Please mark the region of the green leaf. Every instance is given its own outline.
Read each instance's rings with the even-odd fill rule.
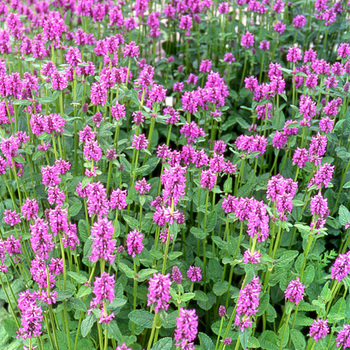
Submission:
[[[111,320],[113,321],[106,325],[108,331],[108,335],[113,339],[115,339],[118,343],[123,341],[123,337],[118,326],[118,325],[115,320]]]
[[[277,336],[274,331],[267,330],[265,331],[264,331],[258,339],[262,349],[269,350],[279,350],[279,348],[277,345]]]
[[[200,344],[203,350],[214,350],[214,344],[211,338],[207,335],[205,333],[199,332],[198,336],[200,341]]]
[[[87,308],[83,301],[74,297],[70,298],[66,303],[67,307],[71,307],[72,309],[84,312],[88,311],[87,310]]]
[[[41,152],[43,151],[37,150],[36,150],[33,155],[32,158],[33,161],[35,161],[40,157],[41,157],[43,153]]]
[[[1,321],[3,326],[7,333],[10,337],[14,338],[16,337],[16,333],[18,329],[17,325],[14,319],[12,318],[7,318]]]
[[[58,301],[62,301],[70,298],[73,294],[73,292],[71,291],[66,290],[64,291],[57,291],[57,295],[56,300]]]
[[[79,235],[83,242],[87,242],[86,241],[88,237],[88,234],[87,225],[85,220],[79,220],[78,227]]]
[[[139,221],[132,217],[128,215],[123,215],[123,219],[124,219],[131,229],[138,229],[139,225]]]
[[[206,232],[209,233],[213,231],[216,225],[217,219],[217,213],[214,211],[213,211],[208,214],[207,221]]]
[[[88,295],[92,293],[92,287],[89,287],[85,285],[82,285],[79,289],[78,294],[77,292],[77,297],[80,298],[84,296]]]
[[[119,267],[125,274],[128,278],[134,278],[134,271],[125,264],[123,263],[119,263]]]
[[[74,279],[76,281],[81,284],[84,284],[88,279],[88,277],[86,275],[81,272],[77,273],[77,272],[68,271],[68,275]]]
[[[186,302],[194,298],[195,297],[195,293],[191,293],[190,292],[186,293],[185,292],[182,296],[181,294],[181,301]]]
[[[195,291],[195,296],[194,300],[206,302],[209,300],[207,294],[202,291],[198,290]]]
[[[312,318],[308,317],[304,314],[299,312],[297,315],[295,325],[302,326],[311,326],[313,324],[314,320]]]
[[[308,265],[305,270],[302,283],[306,286],[310,285],[313,281],[315,276],[315,269],[313,265]]]
[[[173,342],[172,338],[168,337],[165,337],[158,341],[152,346],[151,350],[169,350],[172,348]]]
[[[73,217],[77,215],[80,211],[82,207],[82,203],[79,201],[73,204],[73,205],[69,207],[69,213],[70,217]]]
[[[343,186],[343,188],[350,188],[350,181],[346,182]]]
[[[210,310],[211,308],[214,304],[216,300],[216,298],[214,294],[210,293],[207,294],[208,300],[206,301],[202,301],[198,300],[197,302],[199,307],[206,311]]]
[[[283,268],[287,267],[289,264],[293,262],[298,255],[300,253],[297,251],[285,251],[282,256],[278,259],[276,263],[276,267]]]
[[[339,220],[340,224],[344,226],[348,224],[350,221],[350,213],[348,209],[343,205],[341,205],[339,209]]]
[[[333,323],[338,322],[346,318],[346,314],[341,312],[330,312],[327,317],[327,319],[328,323],[332,324]]]
[[[82,321],[81,326],[81,331],[82,337],[86,337],[89,332],[96,321],[97,319],[95,315],[94,314],[90,314]]]
[[[128,316],[130,320],[136,324],[144,327],[145,328],[151,329],[153,324],[154,316],[154,315],[147,311],[141,310],[135,310],[131,312],[130,312]]]
[[[264,314],[269,304],[269,299],[270,299],[268,291],[267,293],[266,291],[260,299],[259,306],[259,310],[257,314],[257,316],[260,316]]]
[[[127,302],[127,300],[125,299],[116,297],[116,298],[113,299],[112,303],[108,305],[107,309],[109,310],[107,311],[114,311],[119,308],[123,307]]]
[[[171,252],[169,255],[168,259],[171,261],[172,260],[174,260],[183,255],[183,252]]]
[[[288,129],[297,128],[299,126],[298,122],[294,122],[292,123],[291,123],[284,128]]]
[[[201,240],[205,238],[206,238],[207,234],[203,229],[196,227],[192,227],[190,231],[196,238]]]
[[[217,236],[212,236],[212,239],[215,244],[221,249],[222,249],[226,250],[227,248],[227,242],[223,241],[221,237]]]
[[[143,269],[139,272],[137,280],[138,282],[142,282],[149,278],[149,276],[157,272],[157,270],[156,269],[152,269],[148,268],[149,269]]]
[[[54,102],[52,101],[54,100],[50,97],[44,96],[45,97],[37,98],[37,100],[42,104],[46,104]]]
[[[26,161],[22,156],[16,156],[12,158],[14,159],[13,160],[18,163],[24,164]]]
[[[232,178],[230,177],[225,181],[224,186],[224,192],[227,193],[231,193],[232,191]]]
[[[258,348],[260,347],[260,343],[259,343],[258,339],[252,336],[250,336],[248,342],[248,348]]]
[[[302,333],[299,330],[293,329],[291,331],[291,337],[295,350],[304,350],[306,347],[306,343],[305,338]]]
[[[224,294],[228,291],[228,282],[226,281],[224,282],[216,282],[213,287],[213,291],[216,296],[220,296]]]
[[[270,304],[268,304],[267,311],[267,318],[268,322],[269,322],[273,323],[277,316],[277,313],[274,307]]]
[[[17,100],[13,101],[13,105],[17,105],[21,106],[22,105],[26,106],[31,105],[31,101],[24,99],[20,100]]]

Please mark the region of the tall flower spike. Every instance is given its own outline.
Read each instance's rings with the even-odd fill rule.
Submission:
[[[194,346],[193,342],[198,334],[198,317],[195,310],[187,310],[183,308],[180,308],[179,318],[177,316],[176,327],[174,337],[175,341],[176,341],[175,345],[181,349],[194,350]]]
[[[170,286],[171,282],[170,278],[170,274],[163,275],[160,273],[156,273],[149,279],[149,294],[147,294],[148,299],[146,304],[149,306],[155,303],[155,313],[157,313],[161,310],[167,310],[169,306],[169,301],[171,297],[170,292]]]
[[[296,278],[298,279],[290,281],[289,285],[285,291],[285,299],[290,301],[296,304],[297,305],[301,299],[302,300],[303,300],[305,287],[300,281],[299,277]]]

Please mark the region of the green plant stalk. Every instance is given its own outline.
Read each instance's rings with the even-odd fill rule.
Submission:
[[[18,208],[15,201],[13,192],[12,191],[12,187],[11,189],[7,181],[6,176],[4,173],[3,178],[5,183],[8,191],[10,195],[14,208],[15,209],[17,209]]]
[[[15,311],[13,307],[10,299],[4,284],[0,272],[0,281],[6,297],[8,303],[12,314],[18,328],[20,328],[20,324],[17,318]],[[6,275],[5,273],[5,277],[7,277]],[[16,297],[14,300],[16,301]]]
[[[20,205],[21,207],[22,205],[22,197],[20,189],[19,181],[18,180],[18,176],[17,176],[15,164],[13,158],[11,158],[12,162],[14,176],[16,181],[18,194]]]
[[[303,276],[308,254],[314,237],[313,228],[308,238],[306,247],[304,251],[304,256],[301,270],[300,275],[300,279],[302,282],[302,278]]]
[[[207,240],[205,237],[203,240],[203,271],[204,289],[205,292],[206,288],[206,260],[207,256],[206,251],[206,244]],[[209,190],[206,195],[205,209],[204,222],[204,232],[206,232],[207,218],[207,213],[209,197]]]
[[[152,146],[152,139],[155,125],[156,119],[156,117],[151,117],[151,121],[149,133],[148,138],[148,143],[147,150],[150,151]],[[145,153],[143,164],[145,164],[148,158],[148,153]],[[153,112],[156,113],[156,109],[154,109]]]
[[[264,65],[265,53],[263,50],[262,57],[260,68],[259,80],[259,84],[261,84],[263,69],[264,71]]]
[[[349,160],[345,170],[343,174],[342,175],[341,181],[339,189],[336,200],[335,204],[331,213],[331,216],[333,216],[337,209],[338,204],[340,197],[341,191],[342,193],[344,182],[345,184],[346,177],[348,173],[350,166],[350,160]]]
[[[225,339],[227,337],[228,333],[230,330],[236,313],[237,303],[235,307],[233,310],[231,315],[227,326],[225,330],[225,332],[222,338]],[[223,346],[223,343],[221,343],[219,349],[220,350],[222,350]],[[217,350],[216,347],[215,350]]]
[[[287,315],[287,320],[286,318],[285,324],[282,335],[281,337],[279,350],[282,350],[283,345],[283,341],[286,331],[286,330],[288,326],[289,320],[291,313],[290,311]]]
[[[282,239],[281,230],[282,232],[282,225],[279,225],[279,227],[275,242],[274,247],[272,258],[273,259],[275,259],[277,250],[279,248],[281,239]]]
[[[221,317],[221,320],[218,334],[215,348],[216,350],[218,347],[219,342],[222,330],[223,322],[224,321],[224,317]]]
[[[102,328],[100,323],[97,323],[98,334],[99,342],[99,346],[101,350],[104,348],[103,337],[102,332]]]
[[[164,275],[166,270],[166,266],[168,254],[169,249],[170,237],[170,227],[169,230],[169,234],[167,235],[167,239],[165,249],[163,261],[162,272],[163,276]],[[174,210],[174,200],[172,197],[171,208],[171,215],[173,214]]]
[[[327,346],[327,349],[330,349],[330,345],[331,341],[333,338],[334,331],[333,328],[335,327],[336,323],[337,322],[334,322],[331,328],[331,332]],[[338,308],[337,313],[339,313],[341,309],[341,307],[345,299],[345,297],[347,293],[347,288],[345,288],[342,298],[341,302]]]
[[[153,340],[156,328],[158,316],[158,313],[155,313],[155,315],[153,321],[151,332],[151,334],[148,342],[147,349],[148,350],[150,350],[153,343]]]
[[[132,199],[132,198],[134,187],[136,177],[137,167],[139,155],[140,150],[136,150],[135,160],[134,164],[133,162],[134,168],[133,173],[132,180],[130,188],[130,199]],[[127,213],[129,216],[130,208],[130,204],[128,206]],[[134,159],[134,154],[133,156],[133,161]]]
[[[240,85],[239,90],[239,92],[242,88],[245,76],[247,66],[248,50],[246,50],[245,53],[245,57],[243,71]]]
[[[131,58],[129,57],[128,67],[127,74],[126,83],[126,87],[128,86],[129,78],[130,71],[131,65]]]
[[[309,201],[311,195],[311,191],[310,190],[306,201],[305,202],[305,203],[299,216],[297,221],[298,223],[301,219],[304,212]],[[291,247],[293,243],[297,228],[295,227],[293,231],[292,237],[288,249],[291,249]]]
[[[133,310],[137,309],[136,308],[137,296],[137,284],[138,286],[137,279],[137,271],[138,271],[135,261],[133,261],[134,269],[134,288],[133,305]]]

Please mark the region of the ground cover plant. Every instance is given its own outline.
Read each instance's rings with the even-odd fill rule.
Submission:
[[[94,1],[90,0],[20,1],[0,1],[0,196],[0,348],[5,349],[222,350],[237,349],[350,349],[350,249],[350,195],[350,134],[349,81],[350,71],[349,18],[350,4],[346,1],[312,1],[252,0]]]

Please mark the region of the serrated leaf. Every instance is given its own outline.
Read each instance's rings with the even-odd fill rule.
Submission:
[[[206,229],[205,229],[207,233],[209,233],[213,231],[216,225],[217,219],[217,213],[214,211],[213,211],[209,213],[207,217]]]
[[[37,100],[42,104],[46,104],[54,102],[52,101],[54,100],[50,97],[45,96],[43,97],[38,97]]]
[[[166,338],[163,338],[158,341],[152,346],[151,350],[169,350],[171,349],[173,344],[173,340],[169,337],[164,337]]]
[[[128,316],[130,320],[136,324],[144,327],[145,328],[151,329],[153,324],[154,316],[154,315],[147,311],[143,310],[135,310],[131,312],[130,312]]]
[[[88,277],[86,276],[81,272],[78,273],[76,272],[69,271],[67,272],[70,277],[71,277],[76,281],[81,284],[84,284],[88,279]]]
[[[70,298],[73,294],[73,292],[71,291],[65,290],[67,291],[57,291],[57,295],[56,300],[58,301],[62,301]]]
[[[208,297],[207,294],[202,291],[198,290],[195,291],[195,296],[194,300],[206,302],[208,301]]]
[[[79,235],[83,242],[87,242],[86,241],[88,238],[88,234],[87,225],[85,220],[79,220],[78,227]]]
[[[302,333],[299,330],[293,329],[291,331],[291,337],[295,350],[304,350],[306,347],[306,343],[305,338]]]
[[[152,269],[148,268],[149,269],[144,269],[139,272],[137,280],[140,282],[142,282],[149,278],[150,276],[151,275],[157,272],[157,270],[156,269]]]
[[[196,227],[192,227],[190,231],[196,238],[201,240],[205,238],[206,238],[207,234],[203,229]]]
[[[228,291],[228,282],[226,281],[222,282],[216,282],[213,287],[213,291],[216,296],[220,296],[224,294]]]
[[[138,229],[139,227],[139,221],[132,217],[128,215],[123,215],[123,218],[131,229]]]
[[[181,294],[181,301],[186,302],[194,298],[195,297],[195,293],[191,293],[190,292],[186,293],[185,292],[182,296]]]
[[[207,334],[201,332],[200,331],[198,335],[200,342],[200,344],[203,350],[214,350],[214,344],[212,340]]]
[[[76,216],[80,211],[82,207],[82,203],[79,201],[73,204],[73,205],[69,207],[69,215],[72,217]]]
[[[32,102],[28,100],[23,99],[21,100],[17,100],[13,101],[12,105],[13,103],[13,105],[17,105],[21,106],[22,105],[26,106],[31,105]]]
[[[68,306],[66,307],[71,307],[72,309],[84,312],[88,311],[87,310],[87,308],[83,301],[77,298],[73,297],[69,299],[66,304]]]
[[[134,271],[125,264],[123,263],[119,263],[119,267],[125,274],[128,278],[134,278]]]
[[[12,318],[7,318],[1,321],[1,322],[5,329],[7,333],[10,337],[14,338],[16,337],[16,333],[18,329],[17,325],[14,319]]]
[[[267,330],[265,331],[264,331],[258,339],[262,349],[269,350],[279,350],[279,348],[277,345],[277,336],[274,331]]]
[[[281,268],[285,267],[295,260],[299,253],[298,251],[285,251],[282,256],[278,259],[276,263],[276,267]]]
[[[13,160],[18,163],[24,164],[26,161],[22,156],[16,156],[12,158],[14,159]]]
[[[178,258],[183,255],[183,252],[172,252],[168,255],[170,256],[168,257],[170,261],[173,260],[177,259]]]
[[[81,333],[83,337],[86,337],[89,332],[93,326],[97,319],[94,314],[90,314],[82,321],[81,326]]]
[[[107,309],[109,310],[107,311],[114,311],[119,308],[123,307],[127,302],[127,300],[125,299],[116,297],[116,298],[113,299],[112,303],[108,305]]]
[[[350,213],[348,209],[343,205],[341,205],[339,209],[339,220],[340,224],[344,226],[348,224],[350,221]]]
[[[85,285],[82,285],[79,289],[78,294],[77,292],[77,297],[79,298],[83,297],[92,293],[92,287],[89,287]]]

